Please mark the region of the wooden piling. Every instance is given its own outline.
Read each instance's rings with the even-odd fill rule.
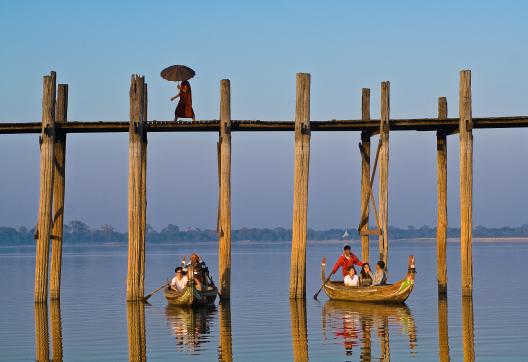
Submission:
[[[369,228],[369,210],[368,206],[369,200],[370,170],[370,132],[366,131],[361,131],[361,143],[362,151],[365,157],[362,157],[361,176],[361,210],[366,210],[366,214],[361,222],[362,226],[360,230],[362,245],[362,261],[369,262],[369,252],[370,238],[367,232]],[[362,121],[370,121],[370,88],[362,88]]]
[[[293,361],[298,362],[303,362],[309,360],[308,346],[307,327],[306,302],[303,298],[302,300],[296,299],[291,299],[290,302],[291,329],[292,339]]]
[[[471,70],[464,70],[460,72],[459,108],[460,114],[459,124],[460,140],[460,201],[461,233],[460,237],[461,247],[461,275],[462,295],[467,296],[472,296],[472,217],[473,159],[472,111],[471,88]]]
[[[307,224],[308,190],[310,146],[310,75],[305,73],[298,73],[296,77],[296,102],[295,125],[295,150],[293,210],[292,243],[290,278],[290,287],[289,291],[290,298],[305,298],[306,286],[305,278],[306,276],[306,246]]]
[[[144,296],[144,265],[146,214],[146,132],[144,126],[146,119],[146,99],[146,88],[143,76],[133,75],[131,79],[130,96],[129,154],[128,206],[128,229],[129,233],[128,256],[127,287],[126,297],[128,301],[139,300]]]
[[[382,228],[379,238],[379,246],[380,260],[383,260],[387,267],[388,253],[388,187],[389,165],[389,130],[390,108],[390,82],[386,81],[381,83],[381,108],[380,131],[381,150],[380,151],[379,162],[380,166],[379,173],[379,211],[381,228]]]
[[[227,78],[220,81],[220,114],[219,151],[219,211],[218,220],[219,242],[219,273],[220,293],[223,299],[230,299],[231,259],[231,186],[230,182],[231,168],[231,109],[230,82]]]
[[[44,76],[43,85],[42,120],[40,143],[40,194],[37,227],[36,228],[36,240],[37,238],[34,296],[35,302],[47,302],[48,275],[49,255],[49,243],[52,225],[52,205],[53,193],[54,159],[55,117],[56,83],[56,72],[51,72],[49,76]]]
[[[445,130],[438,130],[436,134],[437,140],[437,189],[438,194],[437,217],[437,277],[438,293],[443,294],[447,293],[446,239],[447,237],[447,225],[448,221],[447,216],[447,138]],[[447,119],[448,110],[447,109],[447,101],[445,97],[438,98],[438,119],[444,120]]]
[[[52,239],[51,265],[50,276],[50,299],[60,299],[61,272],[62,252],[63,230],[64,208],[65,178],[66,133],[62,132],[57,132],[55,137],[54,152],[55,161],[54,162],[53,197],[53,215],[51,239]],[[67,122],[68,94],[68,84],[59,84],[57,92],[56,113],[56,123],[61,124]]]

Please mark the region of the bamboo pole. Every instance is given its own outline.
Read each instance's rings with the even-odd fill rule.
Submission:
[[[35,302],[47,302],[49,254],[49,243],[52,225],[52,209],[54,168],[53,164],[54,160],[55,106],[56,92],[56,72],[51,72],[49,76],[44,76],[43,85],[42,118],[40,153],[40,194],[36,238],[37,238],[34,296]]]
[[[230,82],[227,78],[220,81],[220,129],[219,138],[220,148],[219,166],[220,170],[219,211],[219,216],[218,220],[219,228],[219,271],[220,293],[223,299],[230,299],[231,263],[231,186],[230,182],[231,168],[231,109]]]
[[[127,290],[126,297],[128,301],[139,300],[144,297],[144,263],[145,237],[146,195],[145,197],[146,188],[144,184],[146,175],[146,142],[144,124],[146,117],[145,110],[146,102],[143,97],[147,94],[143,76],[133,75],[131,79],[130,98],[129,154],[128,207],[128,227],[129,233],[128,256],[127,285]]]
[[[219,328],[220,332],[219,359],[220,362],[233,362],[232,347],[232,340],[231,317],[231,311],[229,301],[224,301],[219,304],[219,314],[220,324]]]
[[[364,157],[362,157],[361,176],[361,210],[366,209],[366,214],[361,222],[362,226],[360,231],[366,232],[369,228],[369,212],[368,205],[369,201],[368,188],[370,185],[370,133],[366,131],[362,131],[361,136],[361,146]],[[362,88],[362,121],[370,121],[370,88]],[[370,238],[368,234],[363,233],[361,236],[362,244],[362,261],[369,262],[369,252]]]
[[[460,103],[459,107],[460,115],[459,125],[460,139],[460,190],[461,234],[460,238],[461,244],[461,273],[462,295],[467,296],[472,296],[472,213],[473,161],[472,111],[471,90],[471,70],[464,70],[460,72],[460,90],[459,99]]]
[[[60,304],[60,300],[51,300],[50,307],[51,334],[52,338],[52,351],[53,361],[62,361],[63,359],[62,329],[62,324]]]
[[[35,313],[35,361],[49,361],[49,338],[48,315],[48,308],[47,303],[34,303]]]
[[[379,182],[379,211],[381,227],[382,229],[379,238],[379,244],[380,260],[384,261],[387,268],[388,252],[388,193],[389,159],[389,130],[390,108],[390,82],[385,81],[381,83],[381,108],[380,131],[381,149],[380,153]]]
[[[54,168],[53,197],[53,206],[52,241],[51,269],[50,274],[50,299],[60,299],[61,272],[62,254],[63,229],[64,207],[65,177],[66,133],[62,132],[56,134],[54,148],[55,157]],[[61,124],[67,122],[68,94],[68,84],[59,84],[57,93],[56,114],[56,123]]]
[[[292,336],[293,361],[303,362],[309,360],[308,346],[307,327],[306,304],[306,300],[290,299],[291,332]]]
[[[308,191],[310,147],[310,75],[305,73],[298,73],[296,77],[296,102],[295,125],[295,150],[293,210],[292,243],[289,298],[305,298],[306,284],[305,280],[306,274],[306,245],[307,223]]]
[[[129,361],[146,361],[146,339],[145,316],[144,310],[145,306],[143,302],[134,301],[130,302],[127,302],[127,319],[128,335],[129,357]]]
[[[447,277],[446,254],[447,222],[448,224],[447,205],[447,137],[445,131],[441,130],[436,132],[437,142],[437,184],[438,196],[437,231],[437,276],[438,294],[447,294]],[[445,97],[438,98],[438,117],[441,121],[447,119],[448,110],[447,105],[447,101]]]
[[[462,334],[463,356],[463,362],[472,362],[475,360],[474,343],[474,326],[473,305],[472,296],[462,296]]]
[[[446,362],[450,361],[449,350],[448,327],[448,307],[447,296],[444,294],[438,296],[438,333],[439,355],[439,362]]]

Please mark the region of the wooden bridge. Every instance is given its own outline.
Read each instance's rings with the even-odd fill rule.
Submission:
[[[379,238],[379,259],[387,261],[389,241],[388,228],[388,191],[389,137],[390,131],[435,131],[437,138],[438,221],[437,232],[437,273],[439,295],[447,292],[446,253],[447,207],[447,136],[458,133],[460,141],[460,184],[462,295],[472,296],[472,215],[473,129],[528,127],[528,116],[472,118],[471,71],[460,71],[459,99],[459,118],[448,118],[446,97],[438,98],[438,118],[390,119],[390,83],[382,81],[380,119],[370,119],[370,89],[362,89],[362,118],[357,120],[310,121],[310,74],[298,73],[296,81],[296,105],[294,121],[231,120],[230,80],[220,80],[220,119],[194,122],[147,121],[147,85],[143,76],[132,75],[130,89],[130,121],[108,122],[67,122],[68,85],[62,83],[56,88],[56,73],[52,72],[44,78],[41,122],[19,123],[0,123],[0,134],[40,134],[40,197],[36,235],[35,302],[45,302],[48,298],[48,275],[50,299],[60,299],[60,289],[64,203],[66,138],[68,133],[88,133],[129,132],[128,230],[129,236],[127,286],[127,300],[141,300],[144,293],[146,220],[146,184],[147,136],[149,132],[219,132],[218,149],[219,196],[218,213],[219,261],[219,285],[222,296],[228,300],[230,293],[231,255],[231,133],[249,131],[294,131],[295,149],[292,242],[290,284],[290,299],[305,298],[307,213],[310,148],[310,134],[315,131],[361,131],[360,153],[362,157],[361,172],[361,215],[358,231],[362,241],[362,261],[370,258],[369,243],[371,234]],[[371,136],[380,135],[373,161],[371,166]],[[379,167],[378,204],[374,199],[373,180]],[[377,228],[369,230],[369,217],[373,213]],[[51,242],[51,263],[48,257]]]

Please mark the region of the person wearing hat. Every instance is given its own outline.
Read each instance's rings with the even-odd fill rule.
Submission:
[[[332,271],[332,274],[336,273],[340,266],[342,269],[343,278],[347,275],[347,270],[350,266],[357,265],[362,268],[363,262],[358,259],[356,255],[352,253],[349,245],[345,245],[343,254],[339,258],[334,267]]]

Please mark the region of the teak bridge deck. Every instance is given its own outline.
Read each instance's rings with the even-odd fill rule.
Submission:
[[[40,195],[36,236],[35,302],[45,302],[48,298],[48,278],[50,299],[60,299],[60,291],[64,205],[66,139],[68,133],[129,132],[128,231],[129,236],[127,282],[127,301],[142,300],[144,293],[146,221],[146,187],[147,135],[151,132],[219,132],[219,140],[217,145],[218,157],[219,190],[217,231],[219,240],[219,289],[224,300],[230,298],[231,255],[231,132],[292,131],[295,135],[295,150],[292,241],[290,280],[290,299],[304,299],[306,294],[306,250],[308,183],[311,131],[361,131],[361,211],[358,231],[362,241],[362,260],[370,260],[369,235],[377,235],[379,239],[379,258],[387,263],[388,249],[388,189],[389,131],[436,131],[438,204],[437,247],[437,280],[439,295],[445,295],[447,288],[446,255],[447,208],[447,135],[459,134],[460,143],[461,275],[463,296],[472,296],[472,215],[473,129],[528,127],[528,116],[473,118],[471,100],[471,72],[463,69],[460,73],[459,96],[459,118],[447,118],[447,98],[438,98],[438,118],[390,119],[390,82],[381,82],[380,119],[370,119],[370,89],[362,88],[362,115],[360,120],[310,121],[310,74],[298,73],[296,81],[296,104],[294,121],[231,120],[230,80],[220,80],[220,119],[194,122],[147,121],[147,84],[142,76],[132,75],[130,89],[130,120],[125,122],[67,122],[68,85],[60,84],[57,88],[55,71],[44,77],[42,112],[42,121],[27,123],[0,123],[0,134],[40,134]],[[378,134],[379,138],[373,164],[371,165],[371,137]],[[373,180],[379,167],[378,204],[374,199]],[[377,228],[369,230],[369,214],[374,214]],[[52,246],[50,264],[49,257],[50,241]]]

